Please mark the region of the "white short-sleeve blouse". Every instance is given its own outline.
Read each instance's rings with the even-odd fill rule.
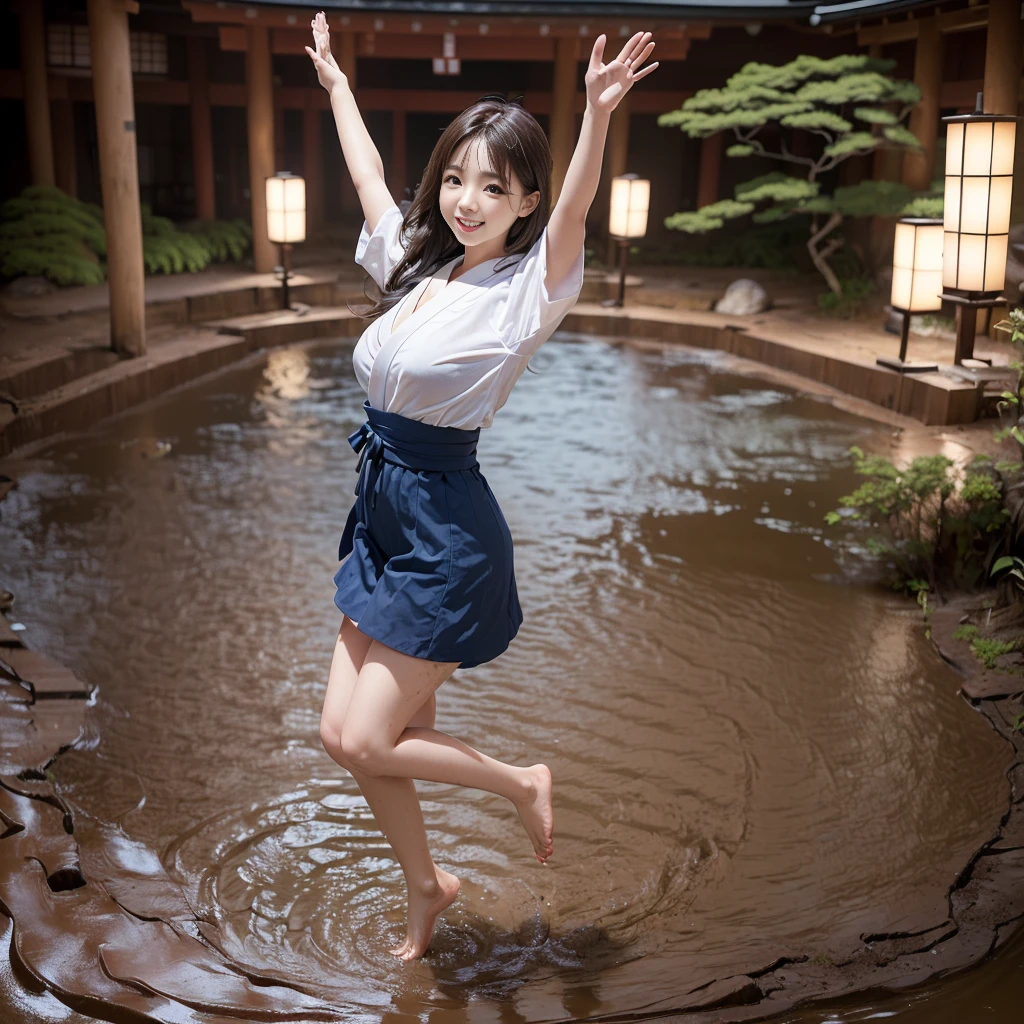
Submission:
[[[502,407],[533,353],[551,336],[578,297],[583,284],[583,248],[565,279],[550,293],[545,286],[547,227],[525,255],[492,259],[473,268],[454,281],[448,279],[463,257],[457,256],[415,286],[402,300],[368,326],[354,347],[353,362],[356,377],[373,407],[429,423],[468,429],[490,426],[496,411]],[[364,220],[354,257],[382,289],[390,272],[404,253],[403,216],[397,204],[384,211],[371,235]],[[402,307],[413,309],[432,279],[450,282],[394,329],[396,319]]]

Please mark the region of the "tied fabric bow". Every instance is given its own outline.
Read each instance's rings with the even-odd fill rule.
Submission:
[[[371,508],[375,508],[376,496],[380,486],[382,475],[380,471],[385,447],[383,440],[373,430],[368,422],[364,422],[357,430],[348,436],[348,442],[355,452],[359,453],[359,458],[354,470],[359,474],[354,491],[355,495],[359,496],[363,481],[363,467],[370,462],[377,464],[378,472],[370,498]]]

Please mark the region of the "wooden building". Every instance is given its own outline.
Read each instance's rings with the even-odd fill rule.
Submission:
[[[280,169],[307,177],[309,233],[338,224],[357,227],[362,217],[344,167],[329,104],[303,46],[312,40],[308,22],[319,8],[327,12],[336,57],[350,79],[396,198],[414,186],[440,131],[453,115],[488,91],[518,95],[550,134],[556,195],[572,152],[585,102],[582,79],[593,40],[601,31],[609,35],[608,52],[639,28],[654,31],[659,69],[634,89],[613,116],[605,162],[605,181],[591,211],[595,238],[605,229],[607,178],[630,169],[652,180],[651,243],[670,241],[661,219],[731,194],[732,185],[753,175],[751,162],[722,160],[722,136],[700,141],[655,121],[699,88],[719,86],[746,62],[782,63],[800,54],[868,53],[895,58],[897,75],[917,80],[924,96],[910,125],[926,146],[923,158],[882,152],[853,171],[927,187],[933,177],[941,116],[973,109],[975,93],[983,87],[989,112],[1018,113],[1021,96],[1021,0],[918,2],[911,0],[680,2],[545,0],[361,0],[312,4],[281,0],[9,0],[0,35],[0,125],[8,142],[0,195],[13,195],[29,183],[53,183],[81,198],[125,208],[108,216],[134,245],[130,206],[143,199],[158,213],[177,219],[244,216],[254,224],[256,269],[270,270],[276,255],[265,239],[262,179]]]

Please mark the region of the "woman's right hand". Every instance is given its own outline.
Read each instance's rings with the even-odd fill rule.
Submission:
[[[319,82],[330,94],[336,86],[347,84],[347,78],[338,66],[330,50],[329,31],[324,11],[320,11],[311,22],[311,27],[313,31],[315,50],[308,46],[304,47],[312,59],[317,72]]]

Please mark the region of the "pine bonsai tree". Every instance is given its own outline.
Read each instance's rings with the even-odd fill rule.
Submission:
[[[825,59],[802,55],[782,67],[750,62],[733,75],[722,89],[702,89],[685,101],[680,109],[659,116],[659,126],[677,126],[691,137],[704,138],[723,131],[732,131],[737,141],[725,150],[728,157],[760,156],[776,159],[800,171],[799,175],[776,170],[735,187],[735,199],[724,199],[693,212],[679,212],[665,219],[665,227],[698,234],[722,227],[725,220],[751,213],[757,223],[777,221],[799,214],[811,215],[810,234],[807,245],[810,257],[832,291],[838,295],[843,290],[827,259],[844,244],[837,230],[846,216],[899,215],[912,199],[911,189],[897,182],[867,180],[853,186],[835,188],[831,194],[822,193],[820,177],[850,157],[883,148],[921,150],[917,138],[902,123],[921,96],[915,83],[886,76],[896,62],[854,54]],[[805,131],[817,137],[817,155],[798,155],[787,148],[783,132],[766,130],[773,125]],[[764,143],[770,134],[772,149]],[[759,203],[768,204],[755,213]]]

